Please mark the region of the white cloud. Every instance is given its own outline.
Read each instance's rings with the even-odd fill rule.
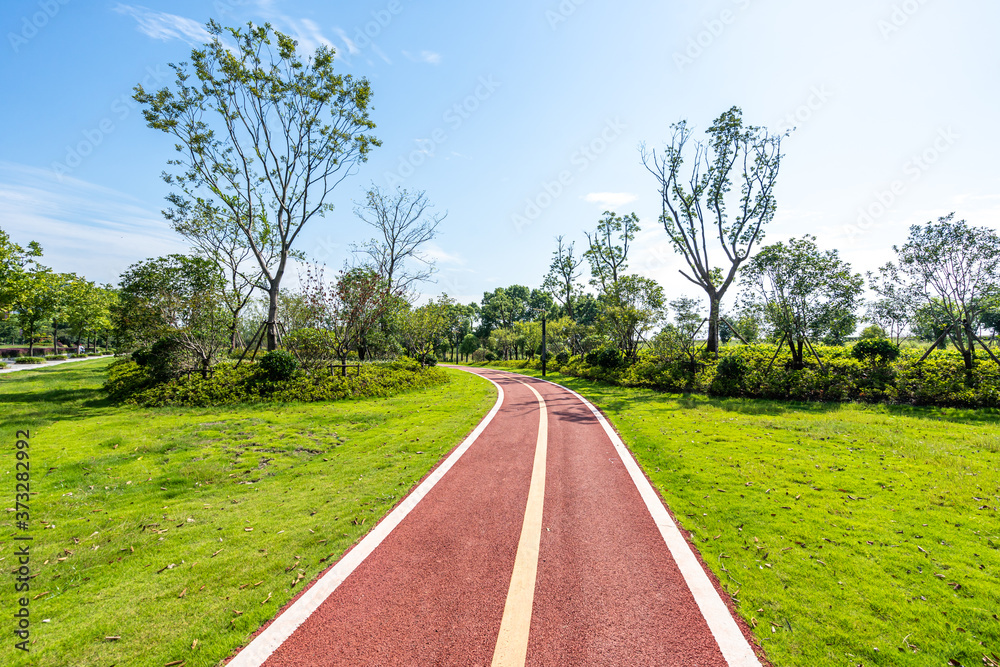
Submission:
[[[629,193],[596,192],[587,194],[583,199],[589,203],[598,203],[605,207],[614,208],[633,202],[637,199],[636,195]]]
[[[335,46],[323,33],[319,25],[310,19],[295,19],[286,15],[279,15],[280,20],[288,26],[291,37],[296,40],[300,49],[307,55],[311,54],[321,46],[336,50]]]
[[[137,21],[139,31],[152,38],[165,41],[172,39],[180,39],[191,45],[197,45],[211,41],[212,36],[206,31],[203,25],[192,19],[164,12],[154,11],[142,6],[137,6],[118,4],[113,10],[119,13],[130,16]]]
[[[421,254],[424,259],[440,264],[449,264],[461,266],[466,264],[465,259],[458,255],[449,253],[436,244],[427,242],[421,250]]]
[[[412,54],[407,51],[402,51],[403,55],[413,62],[420,62],[435,65],[442,63],[442,57],[440,54],[430,51],[424,50],[417,54]]]
[[[349,54],[354,55],[361,53],[361,51],[350,37],[346,33],[345,31],[339,28],[335,28],[335,31],[345,45]]]
[[[58,272],[74,272],[96,282],[116,282],[120,273],[131,264],[148,257],[187,252],[187,245],[169,227],[158,212],[151,211],[126,194],[64,175],[61,179],[49,170],[0,161],[0,217],[3,221],[3,228],[15,242],[23,244],[36,239],[44,248],[42,263]]]

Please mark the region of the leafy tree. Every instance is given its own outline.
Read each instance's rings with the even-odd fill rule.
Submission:
[[[628,264],[628,252],[636,233],[640,231],[637,215],[633,213],[625,216],[618,216],[613,212],[606,210],[594,233],[587,233],[588,248],[583,254],[589,263],[591,272],[591,283],[602,295],[613,291],[618,282],[625,274]]]
[[[438,342],[444,338],[446,330],[446,316],[448,304],[431,300],[425,305],[404,311],[399,314],[400,322],[398,329],[404,345],[411,356],[423,360],[432,353]]]
[[[658,181],[662,204],[661,222],[676,251],[685,258],[689,271],[679,271],[686,279],[704,290],[709,300],[708,351],[718,352],[720,305],[722,299],[734,281],[741,266],[750,256],[754,246],[762,240],[765,226],[773,219],[776,209],[774,191],[781,160],[780,146],[782,137],[770,134],[763,127],[744,126],[740,107],[732,107],[717,118],[707,131],[708,142],[695,141],[690,178],[682,173],[685,151],[693,133],[685,120],[672,125],[673,138],[661,155],[641,149],[642,162]],[[725,257],[718,262],[708,249],[717,242]],[[734,180],[738,181],[738,190],[733,191]]]
[[[8,234],[0,228],[0,315],[5,315],[9,313],[17,301],[24,296],[23,292],[27,289],[30,282],[29,272],[39,269],[38,260],[42,255],[42,247],[35,241],[30,242],[26,248],[12,242]]]
[[[575,319],[578,324],[585,326],[592,326],[596,324],[600,313],[600,304],[597,298],[591,294],[586,293],[577,298],[574,310]]]
[[[385,279],[373,270],[364,267],[351,269],[340,274],[332,287],[325,282],[321,269],[309,269],[304,292],[311,315],[311,328],[329,331],[333,355],[345,365],[349,353],[357,348],[365,333],[373,329],[384,315],[394,294],[386,289]]]
[[[464,336],[459,347],[459,352],[464,355],[467,362],[470,355],[480,348],[480,340],[474,335],[470,333]]]
[[[665,299],[662,287],[655,280],[635,275],[625,275],[619,277],[615,287],[610,291],[599,296],[602,307],[599,326],[614,342],[627,360],[637,359],[639,345],[645,338],[646,334],[653,330],[662,319],[665,303]]]
[[[580,290],[577,280],[582,274],[578,270],[585,259],[574,257],[574,243],[565,244],[562,236],[557,236],[557,248],[553,253],[553,258],[548,272],[543,280],[542,289],[552,296],[560,305],[568,317],[574,318],[574,302],[578,297]]]
[[[36,336],[58,311],[62,284],[62,278],[47,268],[35,264],[18,279],[18,285],[12,305],[17,312],[20,325],[29,345],[29,356],[32,355]]]
[[[446,339],[452,354],[452,362],[456,361],[460,346],[466,337],[471,334],[472,324],[472,317],[469,307],[458,303],[443,294],[440,299],[448,304],[445,316]],[[478,340],[477,347],[472,350],[478,349]]]
[[[174,254],[133,264],[120,277],[119,302],[113,314],[116,335],[120,343],[133,347],[149,346],[161,339],[173,340],[180,349],[189,354],[203,371],[207,370],[221,350],[228,345],[228,316],[222,304],[223,277],[216,263],[201,257]]]
[[[819,251],[812,236],[806,235],[801,239],[790,239],[786,244],[781,242],[764,248],[743,268],[743,277],[746,282],[745,298],[748,306],[761,308],[771,329],[786,340],[792,353],[794,367],[802,368],[809,339],[816,340],[830,336],[843,336],[853,331],[856,321],[855,313],[865,284],[860,274],[852,273],[850,265],[840,259],[837,250]]]
[[[949,336],[963,357],[967,375],[970,381],[978,336],[976,330],[981,314],[996,305],[1000,299],[1000,235],[988,227],[972,227],[963,220],[955,221],[953,213],[932,222],[911,226],[907,243],[894,249],[897,253],[897,285],[912,293],[917,303],[926,308],[933,321],[949,330]]]
[[[432,207],[423,191],[411,192],[401,188],[390,194],[373,185],[366,195],[365,204],[355,207],[355,214],[363,221],[376,230],[377,236],[355,249],[367,257],[366,264],[385,278],[388,291],[405,295],[411,293],[417,283],[430,280],[434,273],[434,262],[420,251],[422,247],[437,237],[437,228],[447,214],[431,214],[428,209]]]
[[[494,328],[513,328],[515,322],[532,319],[531,289],[521,285],[513,285],[506,288],[497,288],[491,293],[484,293],[479,316],[480,324],[476,334],[482,338],[488,338]]]
[[[878,298],[868,301],[866,319],[883,330],[888,337],[898,344],[903,333],[915,315],[916,307],[916,295],[913,289],[903,283],[896,266],[890,262],[878,269],[878,273],[868,272],[867,275],[870,289],[876,294]]]
[[[369,133],[375,126],[369,117],[371,90],[368,81],[334,73],[334,50],[323,45],[304,61],[296,52],[296,41],[268,25],[224,29],[212,20],[206,25],[213,41],[191,52],[191,70],[186,63],[171,66],[176,74],[175,86],[150,93],[137,85],[134,99],[144,106],[143,113],[149,127],[168,133],[176,139],[175,173],[165,175],[166,182],[178,189],[168,197],[176,211],[203,210],[217,211],[243,234],[262,272],[268,294],[267,337],[268,351],[277,348],[276,316],[280,287],[295,242],[308,221],[333,209],[327,196],[379,142]],[[267,248],[273,246],[277,252],[270,258]],[[222,41],[223,32],[233,43]]]

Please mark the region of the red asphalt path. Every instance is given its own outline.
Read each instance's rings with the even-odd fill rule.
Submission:
[[[366,538],[295,602],[229,663],[230,667],[330,665],[490,665],[494,657],[523,524],[527,527],[526,509],[539,430],[540,403],[529,385],[543,397],[547,414],[547,453],[535,584],[524,664],[531,665],[595,665],[760,666],[753,650],[656,495],[606,421],[575,393],[544,381],[486,369],[468,369],[493,381],[501,390],[497,406],[465,443]]]

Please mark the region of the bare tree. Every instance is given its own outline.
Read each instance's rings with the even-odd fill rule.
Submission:
[[[175,136],[178,157],[170,162],[177,172],[163,175],[167,183],[178,188],[169,199],[177,207],[213,206],[227,211],[227,218],[245,237],[262,272],[269,296],[267,343],[269,351],[277,348],[276,314],[281,283],[297,236],[310,220],[331,210],[327,196],[380,141],[368,133],[375,125],[368,115],[372,92],[368,80],[334,73],[334,49],[321,47],[304,60],[296,53],[297,43],[289,36],[272,30],[271,25],[224,29],[212,20],[206,25],[213,41],[191,52],[192,72],[185,63],[171,66],[176,73],[175,87],[147,93],[140,84],[135,90],[134,99],[145,107],[142,114],[150,127]],[[263,233],[279,251],[271,258],[259,234]],[[223,42],[223,32],[235,43]]]
[[[717,118],[707,132],[708,142],[695,142],[693,163],[689,182],[683,183],[681,173],[685,150],[692,133],[685,120],[674,124],[672,140],[661,155],[641,147],[643,165],[659,180],[662,203],[661,221],[676,251],[683,256],[691,271],[679,271],[686,279],[702,288],[709,299],[708,351],[718,353],[720,306],[721,300],[734,281],[741,264],[748,259],[754,246],[763,239],[763,227],[773,219],[776,208],[774,190],[781,159],[780,146],[783,135],[771,135],[763,128],[743,125],[742,112],[738,107],[733,107]],[[725,256],[724,268],[715,265],[709,251],[709,241],[719,243]],[[734,168],[740,182],[737,196],[732,190]]]
[[[434,262],[420,252],[421,247],[436,238],[438,225],[448,215],[429,212],[432,207],[423,191],[412,192],[398,188],[389,194],[374,185],[366,194],[365,204],[356,206],[355,212],[358,217],[376,230],[377,236],[354,250],[367,257],[367,263],[375,272],[384,277],[388,291],[409,294],[416,283],[430,281],[435,271]]]
[[[583,263],[584,259],[574,257],[574,243],[564,244],[564,236],[561,235],[556,238],[558,246],[557,250],[553,252],[553,257],[548,274],[544,278],[542,289],[546,291],[562,305],[568,317],[574,320],[573,301],[579,290],[576,280],[583,274],[577,270]]]

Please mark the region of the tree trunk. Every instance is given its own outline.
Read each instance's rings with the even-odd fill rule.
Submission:
[[[721,296],[716,294],[709,294],[710,310],[708,321],[708,329],[706,349],[711,353],[718,356],[719,348],[719,330],[720,306]]]
[[[269,297],[269,302],[266,332],[267,346],[267,351],[272,351],[277,349],[277,337],[276,316],[278,305],[278,288],[279,284],[276,281],[271,283],[270,288],[268,291]]]
[[[57,333],[58,325],[57,320],[53,317],[53,350],[52,354],[54,355],[58,353],[58,348]]]

